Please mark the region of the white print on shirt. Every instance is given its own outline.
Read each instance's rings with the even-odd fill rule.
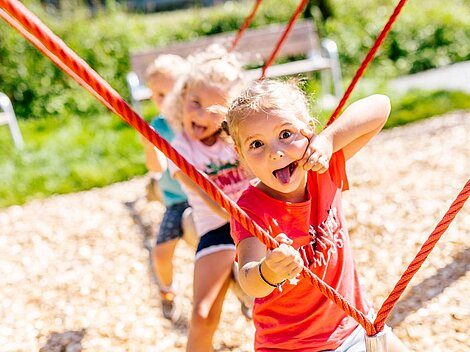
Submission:
[[[328,212],[328,217],[316,228],[310,224],[309,233],[312,237],[312,240],[307,244],[299,248],[299,252],[307,267],[316,269],[322,267],[326,268],[332,256],[337,253],[337,249],[344,246],[345,233],[338,220],[336,207],[332,207]]]

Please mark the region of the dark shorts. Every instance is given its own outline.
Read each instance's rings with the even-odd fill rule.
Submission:
[[[228,223],[218,228],[210,231],[209,231],[200,238],[198,246],[196,252],[196,260],[203,256],[216,252],[223,250],[236,250],[234,242],[230,234],[230,224]]]
[[[190,205],[186,202],[181,202],[167,207],[165,212],[157,234],[157,239],[156,241],[157,245],[167,242],[171,240],[181,238],[183,234],[182,223],[182,217],[183,213]]]

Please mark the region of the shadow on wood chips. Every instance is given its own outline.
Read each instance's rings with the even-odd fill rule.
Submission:
[[[470,247],[459,252],[453,257],[453,261],[441,268],[432,276],[424,280],[420,283],[412,287],[408,294],[398,301],[394,308],[390,318],[386,323],[393,328],[401,324],[405,320],[407,316],[413,313],[423,306],[428,301],[442,293],[446,288],[463,276],[470,270]]]

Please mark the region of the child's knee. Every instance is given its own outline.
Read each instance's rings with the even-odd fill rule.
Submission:
[[[218,324],[219,316],[211,312],[211,308],[207,305],[203,304],[195,304],[193,308],[192,317],[192,324],[196,324],[196,326],[202,327],[205,329],[212,328],[215,330]]]

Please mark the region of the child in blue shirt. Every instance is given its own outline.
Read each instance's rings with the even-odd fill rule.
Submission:
[[[161,297],[163,314],[165,318],[174,321],[178,320],[181,312],[173,282],[173,265],[172,261],[175,249],[179,240],[184,234],[190,243],[195,238],[190,206],[187,201],[187,197],[176,180],[171,177],[167,165],[167,160],[163,154],[149,142],[143,139],[146,157],[146,163],[149,170],[155,174],[151,176],[150,187],[159,200],[167,207],[157,234],[156,243],[152,251],[153,269],[158,282]],[[165,97],[171,90],[177,79],[187,71],[188,67],[186,60],[176,55],[165,54],[157,57],[146,70],[147,83],[152,93],[152,99],[157,107],[161,111]],[[173,141],[174,135],[173,130],[165,118],[161,114],[152,119],[150,125],[165,139],[169,142]]]

